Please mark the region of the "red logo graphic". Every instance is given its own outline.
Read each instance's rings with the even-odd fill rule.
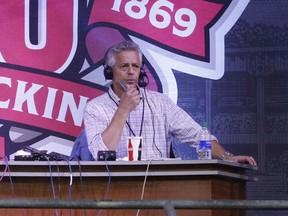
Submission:
[[[205,0],[185,0],[181,1],[163,0],[156,1],[148,0],[96,0],[87,5],[85,1],[70,0],[66,1],[50,0],[35,5],[32,1],[8,2],[2,4],[0,10],[1,17],[0,40],[0,106],[0,136],[8,136],[4,131],[6,125],[21,127],[32,130],[49,132],[66,136],[77,136],[83,126],[82,119],[83,111],[87,101],[107,90],[107,83],[103,76],[103,57],[108,47],[121,40],[128,38],[134,40],[140,45],[150,70],[148,74],[150,82],[148,88],[170,94],[167,79],[175,95],[168,95],[177,98],[177,84],[173,75],[172,69],[193,75],[214,79],[220,78],[224,72],[224,36],[234,24],[250,0],[209,1]]]

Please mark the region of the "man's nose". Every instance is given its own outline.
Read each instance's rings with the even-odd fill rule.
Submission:
[[[131,66],[129,66],[127,72],[127,73],[131,74],[135,73],[135,69]]]

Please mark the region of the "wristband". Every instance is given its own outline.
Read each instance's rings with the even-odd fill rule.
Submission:
[[[228,151],[223,151],[225,152],[221,154],[220,157],[223,161],[224,160],[226,156],[233,156],[233,154]]]

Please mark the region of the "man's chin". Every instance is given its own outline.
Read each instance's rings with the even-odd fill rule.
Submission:
[[[132,87],[137,87],[138,83],[132,82],[127,82],[127,86],[128,85]]]

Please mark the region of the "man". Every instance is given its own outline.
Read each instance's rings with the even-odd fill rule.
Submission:
[[[84,113],[84,121],[89,149],[95,159],[97,159],[97,152],[101,150],[115,150],[118,158],[122,158],[127,157],[127,139],[131,136],[139,136],[143,137],[142,152],[142,159],[167,158],[170,156],[171,135],[178,140],[189,144],[192,146],[197,142],[197,133],[201,130],[201,126],[194,121],[184,110],[179,107],[168,97],[161,93],[147,90],[141,87],[146,85],[144,80],[145,75],[142,69],[142,54],[138,45],[131,41],[127,40],[116,44],[108,50],[105,56],[104,74],[107,79],[112,79],[113,83],[110,87],[107,93],[95,98],[88,103]],[[246,156],[234,156],[225,150],[218,142],[216,138],[212,135],[212,157],[216,159],[230,160],[242,163],[248,163],[252,165],[256,165],[255,161],[252,157]]]

